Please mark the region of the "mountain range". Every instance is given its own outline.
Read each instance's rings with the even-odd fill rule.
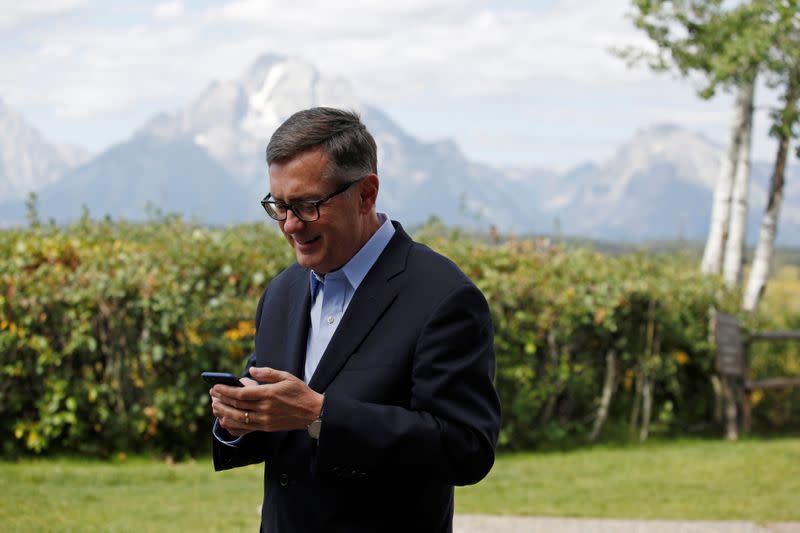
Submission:
[[[213,81],[178,112],[153,116],[127,139],[93,156],[78,147],[52,144],[0,100],[0,225],[24,223],[26,193],[37,191],[40,217],[61,222],[77,218],[85,205],[92,215],[139,220],[147,217],[148,205],[208,224],[226,224],[265,218],[258,201],[268,190],[264,150],[274,129],[296,110],[323,105],[357,110],[378,143],[380,184],[379,209],[411,226],[436,216],[448,224],[483,230],[494,224],[502,233],[560,233],[596,239],[634,241],[649,239],[705,239],[710,216],[711,196],[723,149],[702,135],[675,125],[653,125],[640,130],[609,159],[598,163],[582,162],[576,153],[576,167],[563,173],[547,169],[502,168],[474,162],[451,141],[423,142],[406,132],[381,110],[359,99],[347,79],[324,77],[313,65],[292,57],[265,55],[257,59],[237,80]],[[778,244],[800,246],[800,168],[789,166]],[[771,166],[769,162],[753,161],[749,223],[750,241],[754,240],[765,204]]]

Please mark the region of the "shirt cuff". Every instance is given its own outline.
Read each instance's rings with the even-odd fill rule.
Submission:
[[[215,418],[212,433],[215,439],[222,444],[231,447],[238,447],[243,437],[243,436],[238,437],[231,439],[232,435],[231,435],[223,428],[219,424],[219,420]]]

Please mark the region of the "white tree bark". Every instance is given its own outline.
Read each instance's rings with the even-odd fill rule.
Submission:
[[[771,177],[769,198],[762,220],[755,254],[747,285],[744,293],[742,306],[745,311],[752,312],[756,310],[771,270],[780,211],[782,204],[786,165],[791,142],[790,133],[785,133],[780,136],[773,173]],[[794,109],[800,96],[800,75],[794,76],[787,89],[786,104],[786,109]]]
[[[589,438],[590,442],[594,442],[597,438],[607,418],[610,405],[613,394],[616,377],[616,359],[614,350],[609,350],[606,356],[606,370],[604,384],[599,407],[592,431]]]
[[[750,175],[750,160],[752,129],[753,105],[755,82],[755,77],[750,81],[744,82],[740,89],[744,101],[743,106],[746,110],[745,115],[746,119],[742,125],[742,135],[736,162],[736,170],[732,193],[730,218],[724,255],[723,268],[723,279],[730,288],[740,283],[745,243]]]
[[[755,311],[766,284],[769,275],[772,269],[772,262],[779,215],[783,197],[783,176],[780,177],[780,185],[774,184],[776,177],[773,173],[770,195],[767,208],[762,218],[756,251],[744,295],[742,305],[744,310],[750,312]]]
[[[709,232],[701,264],[701,273],[706,274],[720,274],[730,216],[731,200],[737,160],[741,145],[742,133],[748,119],[748,91],[740,87],[735,101],[730,141],[727,152],[722,159],[719,173],[714,190],[710,225]]]

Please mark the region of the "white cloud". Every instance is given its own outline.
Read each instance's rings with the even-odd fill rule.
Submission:
[[[535,139],[546,157],[545,138],[562,147],[569,136],[582,145],[608,146],[609,139],[632,134],[637,127],[665,119],[709,130],[726,121],[727,104],[698,102],[689,84],[651,73],[644,67],[629,69],[607,50],[612,46],[648,44],[624,16],[629,0],[532,2],[523,8],[501,7],[487,0],[415,0],[391,3],[380,0],[311,1],[236,0],[204,10],[180,1],[138,3],[122,17],[106,6],[85,7],[92,17],[67,17],[52,25],[43,18],[77,8],[82,0],[25,1],[24,6],[0,10],[0,26],[27,20],[45,21],[18,35],[23,53],[0,54],[0,92],[12,102],[48,106],[61,117],[101,119],[108,116],[136,116],[174,110],[195,98],[210,81],[237,78],[258,55],[267,52],[298,56],[316,65],[326,75],[343,77],[352,82],[359,97],[388,111],[425,107],[428,113],[418,113],[416,123],[398,116],[412,134],[423,137],[433,135],[458,137],[475,153],[482,139],[499,139],[480,156],[487,161],[507,143],[525,158],[523,143],[512,142],[523,132]],[[476,115],[475,131],[440,125],[453,123],[452,115],[466,108]],[[480,109],[488,99],[515,101],[519,109]],[[432,101],[442,104],[423,106]]]
[[[86,0],[26,0],[22,1],[4,0],[0,5],[0,28],[9,28],[28,21],[46,16],[56,15],[64,13],[76,8],[84,4]]]
[[[394,3],[375,0],[336,2],[313,0],[294,8],[276,0],[238,0],[200,12],[187,10],[180,1],[156,4],[151,11],[161,24],[140,23],[126,28],[56,27],[38,34],[41,68],[64,70],[74,95],[81,91],[113,97],[115,101],[86,107],[87,115],[140,100],[165,98],[160,89],[165,83],[151,83],[154,77],[195,94],[211,79],[236,77],[257,55],[268,51],[300,56],[316,64],[326,75],[339,75],[352,80],[362,98],[378,103],[398,99],[405,100],[445,93],[476,96],[526,92],[544,81],[557,79],[563,83],[612,86],[653,78],[646,70],[628,71],[622,61],[610,56],[605,47],[637,38],[621,15],[627,3],[623,0],[588,3],[563,1],[546,10],[492,10],[490,2],[427,0]],[[59,67],[53,59],[72,56],[74,63]],[[69,115],[80,113],[78,105],[69,105]],[[85,81],[69,72],[88,73]],[[120,85],[119,73],[125,73],[125,83]]]
[[[179,1],[169,1],[156,5],[152,12],[155,19],[170,19],[178,17],[183,13],[184,9],[183,3]]]

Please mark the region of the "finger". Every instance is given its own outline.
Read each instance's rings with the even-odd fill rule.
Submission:
[[[234,409],[242,411],[250,411],[257,410],[262,403],[262,396],[258,396],[251,399],[249,398],[237,398],[229,396],[219,395],[221,396],[212,396],[212,400],[216,399],[218,401]]]
[[[232,408],[220,402],[212,407],[212,411],[219,420],[221,426],[230,432],[236,430],[242,430],[249,431],[253,430],[254,419],[254,413],[248,412],[246,416],[244,411]],[[247,422],[249,419],[249,425]]]
[[[221,401],[217,399],[212,399],[212,403],[211,407],[212,413],[215,417],[219,418],[223,418],[230,414],[232,407],[225,404]]]
[[[225,398],[242,399],[242,391],[246,388],[252,388],[259,385],[258,382],[248,379],[247,381],[247,385],[243,387],[234,387],[226,385],[221,385],[219,384],[212,387],[211,392],[212,397]],[[248,378],[242,378],[243,380]]]
[[[216,392],[218,396],[220,395],[231,396],[235,396],[235,392],[242,389],[242,387],[237,387],[226,385],[220,384],[216,384],[210,389],[212,392]]]
[[[293,380],[298,380],[295,376],[288,372],[278,370],[267,367],[251,367],[249,370],[250,376],[261,382],[276,383],[280,381]]]
[[[240,381],[246,386],[244,387],[252,386],[256,386],[260,385],[260,383],[252,379],[245,377],[240,379]]]
[[[224,419],[230,427],[237,427],[243,429],[251,429],[256,416],[256,412],[251,410],[236,408],[219,400],[212,404],[212,411],[219,419]]]

